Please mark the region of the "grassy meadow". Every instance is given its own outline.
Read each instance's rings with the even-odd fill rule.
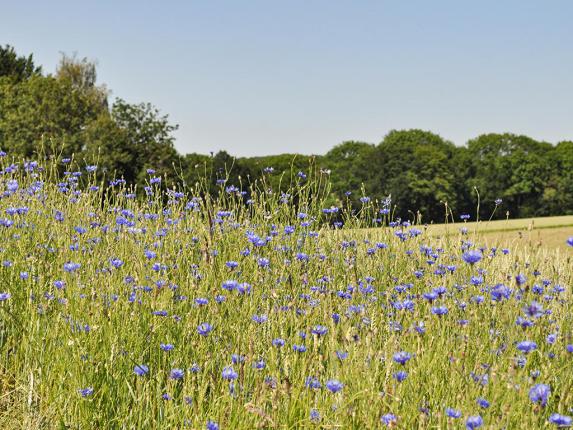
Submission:
[[[566,244],[573,231],[572,216],[530,220],[419,226],[390,219],[387,201],[380,205],[367,199],[357,216],[327,205],[328,185],[320,172],[310,171],[294,176],[288,193],[273,192],[264,182],[252,188],[248,201],[234,184],[222,184],[218,195],[207,195],[200,184],[178,190],[165,188],[151,170],[145,190],[132,190],[120,181],[95,182],[96,166],[79,166],[68,160],[45,164],[12,162],[6,157],[1,161],[0,192],[0,429],[268,429],[479,428],[536,429],[570,425],[573,405],[572,247]],[[381,228],[367,229],[378,216]]]

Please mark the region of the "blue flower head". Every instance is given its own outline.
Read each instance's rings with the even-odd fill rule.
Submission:
[[[532,402],[540,404],[541,406],[545,406],[549,397],[551,393],[550,386],[543,384],[536,384],[530,389],[529,393],[529,397]]]
[[[149,369],[147,365],[141,364],[140,365],[136,365],[134,368],[134,373],[139,376],[145,376],[149,371]]]
[[[327,381],[325,385],[327,389],[333,393],[337,393],[343,389],[344,385],[343,383],[335,379],[332,379]]]

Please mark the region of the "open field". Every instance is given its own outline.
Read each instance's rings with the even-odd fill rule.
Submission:
[[[573,215],[567,216],[544,217],[509,220],[483,221],[477,222],[460,222],[447,224],[435,224],[419,226],[426,235],[439,239],[454,238],[477,238],[487,246],[506,247],[532,247],[532,249],[542,248],[546,250],[559,249],[563,251],[569,248],[564,238],[573,236]],[[367,236],[375,239],[380,229],[366,229]],[[460,229],[467,229],[467,235],[460,235]]]
[[[543,247],[547,249],[560,249],[564,250],[568,247],[564,239],[573,235],[573,216],[559,216],[555,217],[546,217],[527,219],[473,222],[444,225],[432,225],[428,227],[428,234],[435,236],[443,236],[447,234],[459,234],[459,229],[466,227],[470,235],[476,234],[478,237],[482,237],[489,246],[524,246]]]
[[[479,428],[538,429],[571,422],[573,403],[572,247],[560,249],[568,238],[570,217],[536,220],[531,235],[541,234],[545,244],[555,243],[559,249],[536,248],[512,238],[528,221],[489,223],[483,237],[459,234],[458,227],[430,226],[427,230],[404,226],[376,229],[342,228],[333,233],[328,207],[324,208],[320,187],[309,177],[285,193],[255,192],[247,204],[236,188],[221,189],[219,196],[205,195],[200,189],[168,190],[151,173],[145,195],[135,196],[120,183],[96,184],[94,170],[68,167],[71,173],[49,179],[57,170],[28,164],[23,169],[12,164],[1,167],[0,194],[0,429],[251,429],[350,428],[354,429]],[[501,238],[507,250],[486,248],[483,243]],[[367,220],[355,219],[355,225],[369,225]]]

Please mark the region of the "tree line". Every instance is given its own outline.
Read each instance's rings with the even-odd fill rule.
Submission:
[[[12,156],[28,158],[73,156],[79,162],[98,165],[97,174],[104,179],[122,178],[128,183],[144,186],[149,179],[148,169],[154,169],[154,175],[164,177],[164,186],[192,184],[202,180],[209,191],[214,193],[228,185],[241,186],[246,192],[252,184],[264,184],[279,193],[285,191],[294,179],[299,181],[310,167],[328,177],[331,183],[330,201],[334,206],[350,205],[357,210],[367,201],[384,201],[390,197],[392,210],[404,220],[419,216],[423,222],[443,221],[447,209],[452,214],[475,213],[479,199],[479,217],[522,217],[573,214],[573,141],[566,140],[553,144],[510,133],[484,133],[460,147],[432,132],[414,129],[390,131],[378,144],[354,141],[342,142],[323,155],[284,154],[258,157],[234,157],[223,150],[213,154],[179,154],[174,147],[176,125],[150,103],[133,104],[118,98],[110,104],[110,91],[97,81],[96,65],[85,58],[63,56],[54,74],[46,74],[34,63],[33,56],[19,56],[12,46],[0,46],[0,147]]]

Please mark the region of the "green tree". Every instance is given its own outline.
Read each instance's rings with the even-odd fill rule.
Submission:
[[[346,192],[352,192],[348,197],[354,205],[359,205],[359,199],[362,195],[361,189],[364,185],[364,191],[368,196],[377,197],[381,197],[381,191],[377,186],[376,182],[379,165],[379,153],[375,145],[363,142],[353,141],[347,141],[336,146],[325,155],[322,163],[330,172],[332,184],[332,192],[340,204],[347,199]]]
[[[456,208],[458,201],[456,186],[457,179],[455,161],[456,147],[436,134],[426,131],[412,130],[391,131],[378,146],[380,161],[377,167],[378,175],[378,185],[383,194],[391,196],[393,204],[396,208],[396,214],[404,218],[414,218],[417,213],[421,214],[423,222],[439,222],[443,220],[446,214],[444,205],[447,201],[450,208]]]
[[[545,187],[551,172],[551,157],[553,146],[544,142],[539,142],[526,136],[507,133],[503,134],[491,134],[482,135],[469,141],[468,150],[472,160],[474,176],[468,180],[470,186],[478,189],[482,200],[481,209],[481,217],[487,217],[492,213],[495,206],[494,202],[498,197],[503,199],[503,209],[508,210],[511,217],[519,217],[548,214],[546,209],[540,204]]]
[[[24,81],[16,82],[8,78],[0,78],[0,147],[9,148],[12,153],[26,157],[31,157],[38,152],[41,142],[48,153],[62,151],[67,154],[77,153],[84,149],[83,132],[90,122],[97,118],[104,111],[99,100],[95,100],[88,95],[73,89],[70,82],[50,76],[35,75]]]
[[[30,78],[41,74],[41,67],[35,66],[32,54],[27,57],[22,56],[18,56],[13,47],[6,45],[4,47],[0,46],[0,77],[8,77],[17,82],[20,82]]]
[[[168,115],[160,115],[159,110],[148,103],[130,104],[121,99],[117,99],[112,107],[111,116],[114,122],[123,132],[121,143],[124,151],[131,154],[130,164],[131,168],[123,171],[125,179],[130,182],[144,183],[147,176],[147,169],[155,170],[155,175],[166,175],[175,181],[174,169],[180,167],[180,157],[174,147],[174,139],[173,132],[179,127],[169,123]]]

